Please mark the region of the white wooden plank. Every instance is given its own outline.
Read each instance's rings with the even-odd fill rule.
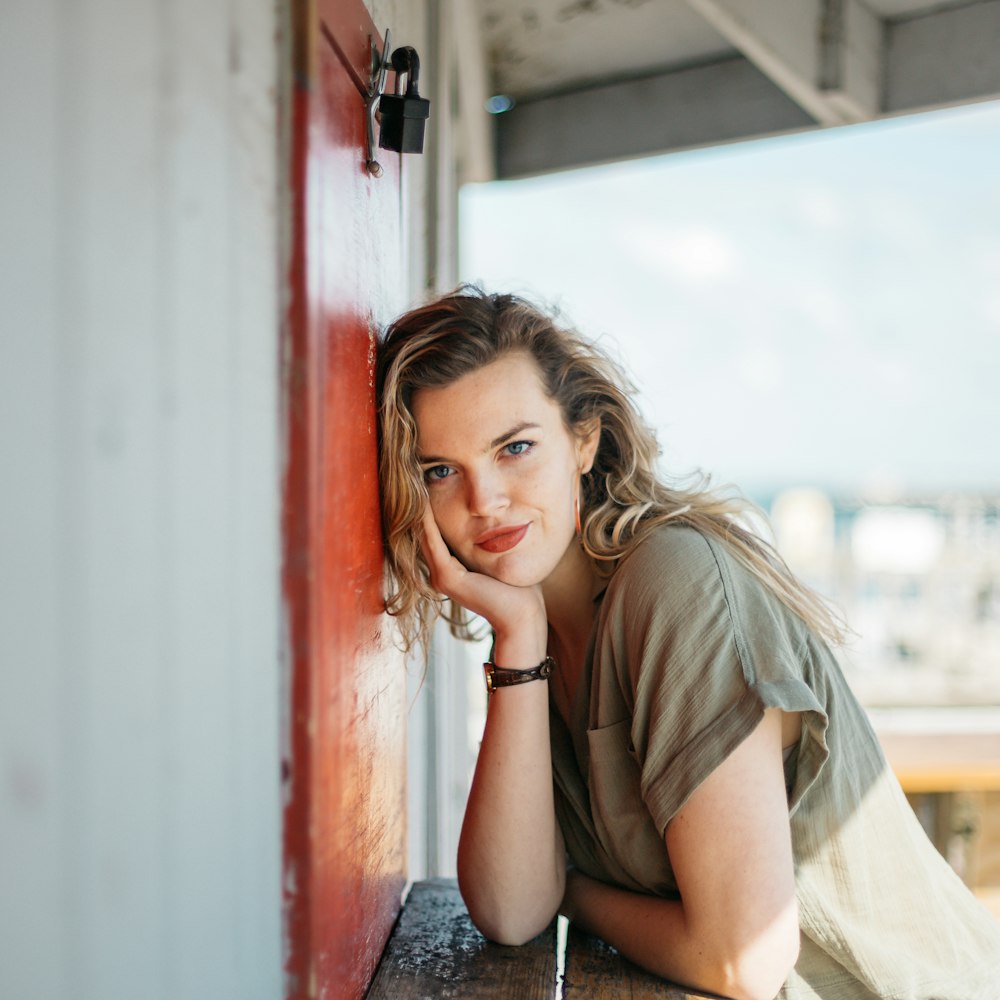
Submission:
[[[64,692],[69,706],[64,718],[68,825],[64,851],[73,997],[161,996],[159,972],[164,961],[160,809],[156,791],[162,763],[162,721],[158,688],[164,636],[156,612],[162,593],[156,567],[161,565],[155,324],[157,283],[156,92],[160,59],[156,7],[148,0],[125,6],[108,0],[94,0],[62,11],[63,116],[60,126],[67,145],[62,160],[63,233],[60,341],[63,463],[71,487],[64,496],[63,578]]]
[[[231,46],[225,5],[195,5],[183,2],[169,5],[165,25],[169,89],[166,95],[171,134],[163,149],[168,240],[162,296],[164,305],[163,364],[173,411],[164,443],[164,459],[171,472],[164,485],[170,558],[166,588],[169,595],[169,630],[173,639],[168,675],[164,680],[171,753],[169,780],[164,784],[166,865],[170,875],[166,911],[167,932],[178,959],[169,970],[171,996],[231,995],[234,985],[236,959],[230,901],[237,874],[232,846],[234,757],[229,651],[232,607],[227,587],[234,549],[230,516],[233,415],[228,310],[230,294],[228,269],[230,192],[228,183],[227,78]],[[201,901],[197,913],[191,912],[194,899]]]
[[[60,732],[59,551],[56,527],[61,483],[57,459],[59,434],[56,378],[58,302],[53,294],[57,284],[56,254],[59,238],[57,203],[59,152],[57,47],[57,0],[15,0],[0,6],[0,115],[5,137],[0,169],[0,300],[3,304],[3,325],[0,334],[0,460],[4,483],[0,495],[0,887],[1,996],[27,998],[65,996],[64,924],[58,917],[62,900],[59,860],[63,802],[59,736]]]
[[[485,182],[493,180],[495,171],[495,155],[492,120],[484,108],[490,95],[490,76],[481,21],[475,16],[478,8],[462,0],[451,0],[447,5],[447,15],[454,25],[454,37],[458,99],[458,127],[460,138],[457,150],[460,183]]]
[[[229,19],[228,174],[230,191],[228,233],[230,371],[233,377],[233,455],[229,491],[233,546],[228,583],[230,598],[229,696],[233,712],[232,754],[237,766],[232,789],[232,851],[237,877],[229,892],[235,958],[231,995],[250,1000],[278,1000],[283,994],[281,865],[282,861],[282,808],[280,782],[281,654],[281,500],[279,339],[281,312],[278,291],[278,96],[280,89],[279,47],[283,26],[276,6],[249,0],[231,0]]]
[[[418,655],[410,655],[407,664],[407,814],[408,818],[407,839],[407,878],[410,882],[426,878],[437,869],[437,860],[434,854],[438,814],[438,802],[434,797],[436,789],[434,770],[430,767],[434,752],[432,691],[426,688],[427,681]]]
[[[173,10],[171,52],[176,59],[171,100],[175,134],[167,154],[171,213],[168,366],[176,409],[167,446],[174,472],[170,484],[173,613],[176,647],[169,691],[174,717],[175,774],[167,793],[172,879],[168,915],[170,936],[182,960],[171,969],[172,995],[268,997],[280,994],[280,816],[278,756],[279,472],[277,458],[277,337],[274,157],[275,114],[268,97],[274,78],[273,27],[262,18],[188,2]]]

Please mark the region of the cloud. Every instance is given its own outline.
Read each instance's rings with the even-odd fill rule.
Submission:
[[[981,305],[982,314],[988,325],[997,331],[1000,331],[1000,295],[994,295],[985,298]]]
[[[777,351],[767,345],[757,345],[746,348],[738,357],[736,368],[742,381],[751,389],[759,393],[769,393],[778,389],[784,384],[786,377],[785,365],[781,356]]]
[[[670,226],[658,227],[643,221],[637,221],[620,228],[617,238],[620,245],[645,267],[678,278],[699,282],[712,282],[723,278],[735,271],[739,258],[738,250],[729,235],[705,225]]]
[[[825,230],[832,230],[840,227],[844,220],[844,211],[842,205],[834,194],[821,188],[809,188],[801,190],[798,194],[797,203],[798,211],[804,220],[816,227]]]

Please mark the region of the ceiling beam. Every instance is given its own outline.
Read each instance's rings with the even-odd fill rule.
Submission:
[[[958,6],[935,8],[928,13],[879,21],[857,0],[689,0],[742,54],[695,67],[671,68],[641,77],[610,81],[558,93],[525,98],[495,120],[497,177],[511,178],[809,129],[821,125],[836,125],[1000,97],[1000,0],[977,0]]]
[[[1000,98],[1000,0],[982,0],[962,7],[936,10],[920,16],[887,23],[887,61],[885,111],[892,113],[933,108],[979,100]]]
[[[691,7],[821,125],[845,124],[871,119],[881,112],[881,87],[883,59],[883,23],[859,0],[747,0],[686,0]]]
[[[708,65],[649,76],[521,102],[495,119],[499,178],[526,176],[556,170],[811,128],[814,120],[742,56],[736,56]]]

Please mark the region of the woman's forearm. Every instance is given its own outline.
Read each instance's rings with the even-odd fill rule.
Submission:
[[[547,680],[500,688],[491,697],[484,734],[461,833],[458,858],[459,883],[473,922],[488,938],[508,944],[521,944],[541,931],[553,919],[563,894],[565,879],[565,851],[555,818],[549,737]],[[497,641],[496,661],[503,666],[532,666],[544,657],[544,646],[520,652]]]
[[[787,939],[787,928],[769,927],[754,939],[741,939],[721,923],[717,928],[696,928],[691,925],[681,901],[630,892],[570,871],[561,911],[578,927],[605,940],[629,960],[677,984],[742,1000],[770,1000],[777,994],[795,959],[780,942]],[[794,907],[790,919],[795,920]]]

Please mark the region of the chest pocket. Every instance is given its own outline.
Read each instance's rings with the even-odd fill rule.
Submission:
[[[591,808],[596,834],[604,851],[635,884],[636,889],[663,895],[676,895],[677,889],[665,845],[642,798],[640,789],[641,769],[630,741],[630,719],[587,732],[589,754],[588,781]]]

